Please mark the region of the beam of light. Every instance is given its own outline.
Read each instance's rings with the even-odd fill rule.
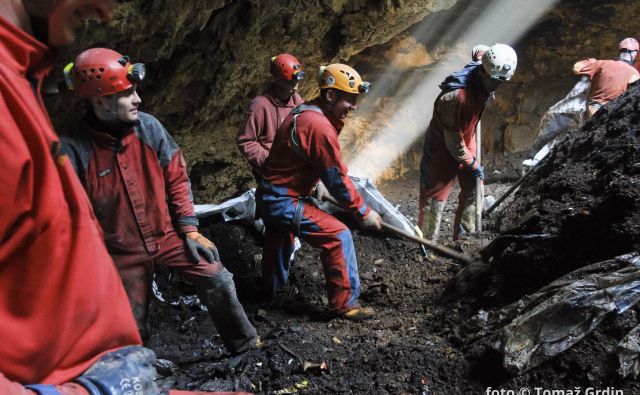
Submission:
[[[404,73],[407,77],[400,87],[391,87],[392,71],[387,72],[374,82],[373,87],[379,86],[384,92],[376,90],[376,96],[383,97],[394,88],[396,97],[401,98],[397,110],[349,162],[348,167],[351,174],[376,180],[394,161],[406,152],[409,148],[425,131],[431,118],[433,102],[440,91],[438,84],[450,73],[462,67],[465,63],[460,63],[456,53],[449,53],[427,72]],[[523,34],[552,7],[560,0],[494,0],[478,15],[474,15],[466,9],[447,29],[452,32],[461,31],[456,42],[491,45],[496,42],[512,45],[520,39]],[[371,100],[360,107],[358,112],[366,115],[367,119],[376,117],[375,101]],[[416,32],[419,42],[425,42],[418,34],[424,34],[425,29],[421,26]],[[442,43],[436,40],[435,48]],[[373,124],[365,120],[364,124]]]

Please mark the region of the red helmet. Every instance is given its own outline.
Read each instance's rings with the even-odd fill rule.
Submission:
[[[631,51],[638,51],[640,47],[638,41],[634,38],[626,38],[620,42],[619,45],[619,50],[625,49]]]
[[[276,78],[287,80],[300,80],[304,78],[304,72],[301,67],[300,62],[293,56],[289,54],[281,54],[271,58],[271,68],[270,66],[271,74]]]
[[[141,82],[144,78],[145,68],[143,63],[131,64],[128,57],[110,49],[102,48],[92,48],[81,53],[74,62],[65,67],[65,78],[70,88],[74,90],[80,97],[85,98],[112,95],[131,88],[133,84]]]

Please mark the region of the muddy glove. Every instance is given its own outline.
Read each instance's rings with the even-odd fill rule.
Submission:
[[[315,188],[314,197],[321,202],[324,202],[325,197],[331,196],[328,190],[321,180],[316,184]]]
[[[220,262],[220,259],[218,251],[214,243],[209,240],[197,231],[194,231],[185,233],[185,244],[188,254],[194,263],[198,263],[200,260],[202,254],[208,263]]]
[[[371,211],[367,217],[361,222],[361,226],[365,229],[378,231],[382,230],[382,220],[380,216],[375,210],[371,210]]]
[[[85,387],[90,395],[137,394],[144,394],[157,395],[162,394],[155,383],[156,371],[155,367],[156,355],[152,350],[139,346],[128,346],[103,356],[86,371],[82,376],[78,377],[75,381]]]
[[[479,178],[480,180],[484,180],[484,171],[482,166],[476,161],[475,157],[474,156],[473,162],[467,167],[472,173],[472,174],[475,178]]]

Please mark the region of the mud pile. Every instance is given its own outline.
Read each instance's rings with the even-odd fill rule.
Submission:
[[[635,84],[626,94],[604,107],[583,128],[569,132],[516,193],[512,202],[501,211],[494,214],[496,225],[501,234],[481,253],[489,265],[467,269],[459,275],[456,287],[464,288],[467,299],[486,307],[513,302],[522,296],[536,290],[557,278],[578,268],[640,249],[640,84]]]

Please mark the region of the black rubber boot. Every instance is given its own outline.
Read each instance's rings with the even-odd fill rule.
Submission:
[[[198,295],[202,302],[206,305],[213,322],[222,339],[227,350],[234,354],[241,353],[251,348],[255,347],[258,338],[256,330],[248,319],[245,312],[236,295],[236,290],[232,274],[224,268],[215,278],[200,278],[196,285],[198,291]]]

